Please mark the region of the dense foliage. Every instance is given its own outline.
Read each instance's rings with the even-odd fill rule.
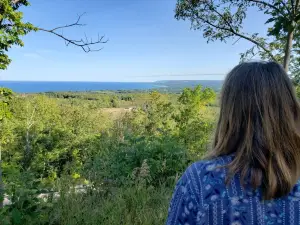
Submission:
[[[5,197],[12,202],[0,210],[0,224],[143,224],[164,224],[169,200],[175,183],[182,172],[191,162],[201,158],[208,148],[211,132],[213,128],[215,108],[211,106],[217,96],[213,90],[199,87],[192,89],[186,89],[180,94],[162,94],[158,92],[145,93],[52,93],[29,95],[9,95],[9,116],[3,116],[1,134],[2,163]],[[116,108],[112,100],[125,108]],[[2,94],[2,99],[7,95]]]
[[[25,5],[23,6],[28,6],[29,4],[27,0],[18,0],[20,1],[12,0],[0,0],[0,69],[6,69],[9,64],[10,64],[11,60],[7,54],[8,50],[14,45],[23,46],[24,44],[21,38],[24,35],[33,30],[37,30],[32,24],[23,22],[23,13],[18,10],[20,6]]]

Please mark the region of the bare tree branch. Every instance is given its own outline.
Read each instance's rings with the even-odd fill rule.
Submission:
[[[66,25],[64,26],[57,27],[52,29],[51,31],[55,31],[56,30],[70,27],[75,26],[84,26],[87,24],[81,24],[79,23],[82,17],[83,16],[87,13],[82,13],[84,14],[79,15],[77,21],[75,23]]]
[[[55,35],[61,38],[65,41],[66,46],[69,46],[70,44],[78,47],[81,47],[83,51],[87,53],[89,52],[93,52],[102,50],[104,48],[91,48],[91,46],[95,46],[100,44],[104,44],[108,42],[108,38],[107,40],[104,35],[100,37],[98,33],[98,39],[94,41],[92,38],[90,41],[89,41],[85,33],[85,40],[83,39],[78,40],[74,39],[71,39],[67,37],[63,34],[63,29],[66,28],[74,27],[79,26],[85,26],[85,24],[81,24],[80,21],[82,17],[85,13],[84,13],[80,15],[79,15],[77,20],[75,23],[69,24],[62,26],[56,27],[52,29],[37,28],[39,29],[38,30],[50,33]],[[61,34],[56,31],[61,30],[62,30],[62,33]]]

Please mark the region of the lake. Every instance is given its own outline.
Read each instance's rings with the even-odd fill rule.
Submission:
[[[108,90],[112,91],[123,90],[143,90],[156,89],[160,88],[167,89],[179,90],[184,87],[193,87],[196,85],[200,84],[206,87],[210,87],[216,90],[220,89],[222,82],[218,80],[210,81],[206,81],[170,81],[144,82],[66,82],[56,82],[34,81],[0,81],[0,87],[4,87],[9,88],[18,93],[29,93],[52,92],[56,92],[77,91],[81,92],[86,91],[103,91]]]

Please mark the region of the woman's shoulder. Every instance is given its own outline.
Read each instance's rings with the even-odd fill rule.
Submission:
[[[182,184],[187,184],[194,194],[202,199],[199,202],[205,205],[207,203],[213,202],[221,198],[229,198],[243,196],[243,190],[240,184],[239,175],[235,176],[231,181],[229,186],[226,185],[227,171],[226,167],[232,160],[234,156],[224,156],[216,158],[207,160],[199,161],[194,163],[187,169],[182,178]]]
[[[230,161],[230,157],[221,157],[209,160],[204,160],[194,163],[188,168],[180,179],[177,183],[175,190],[169,210],[169,218],[167,224],[178,224],[174,221],[181,222],[180,224],[195,224],[194,219],[199,217],[211,204],[217,201],[221,198],[225,198],[227,192],[225,182],[225,170],[224,166]]]
[[[190,174],[197,177],[198,178],[202,178],[210,174],[214,174],[214,177],[210,177],[213,178],[222,177],[223,179],[226,175],[226,170],[227,172],[226,166],[232,161],[233,157],[232,155],[226,155],[228,156],[224,156],[205,160],[198,161],[189,166],[185,173]]]

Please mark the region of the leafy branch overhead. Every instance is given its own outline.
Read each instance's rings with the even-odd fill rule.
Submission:
[[[67,46],[72,45],[79,47],[85,52],[99,51],[103,48],[98,46],[107,43],[107,39],[103,36],[98,36],[97,40],[89,39],[86,37],[79,39],[73,39],[66,36],[63,32],[64,29],[74,27],[81,27],[85,25],[80,23],[80,21],[83,15],[84,14],[80,15],[75,23],[68,24],[63,26],[59,26],[52,29],[48,29],[40,27],[37,27],[32,24],[27,22],[23,22],[23,13],[18,9],[22,6],[29,6],[29,2],[26,0],[0,0],[0,69],[6,69],[11,62],[11,60],[8,55],[8,51],[12,46],[17,45],[22,47],[24,44],[21,37],[27,34],[32,31],[42,31],[47,32],[56,36],[64,40]]]
[[[248,59],[258,55],[265,59],[270,59],[282,63],[286,70],[289,71],[289,64],[296,63],[295,59],[299,57],[299,52],[292,51],[300,46],[299,33],[299,22],[300,18],[299,9],[299,0],[222,0],[218,1],[208,0],[178,0],[175,17],[178,19],[190,20],[192,29],[203,31],[203,36],[209,43],[218,40],[224,42],[231,40],[234,44],[242,39],[248,41],[254,45],[240,56],[242,60]],[[264,23],[271,26],[267,31],[267,36],[261,36],[257,33],[249,33],[244,30],[243,24],[247,16],[247,12],[250,7],[254,8],[269,17]]]

